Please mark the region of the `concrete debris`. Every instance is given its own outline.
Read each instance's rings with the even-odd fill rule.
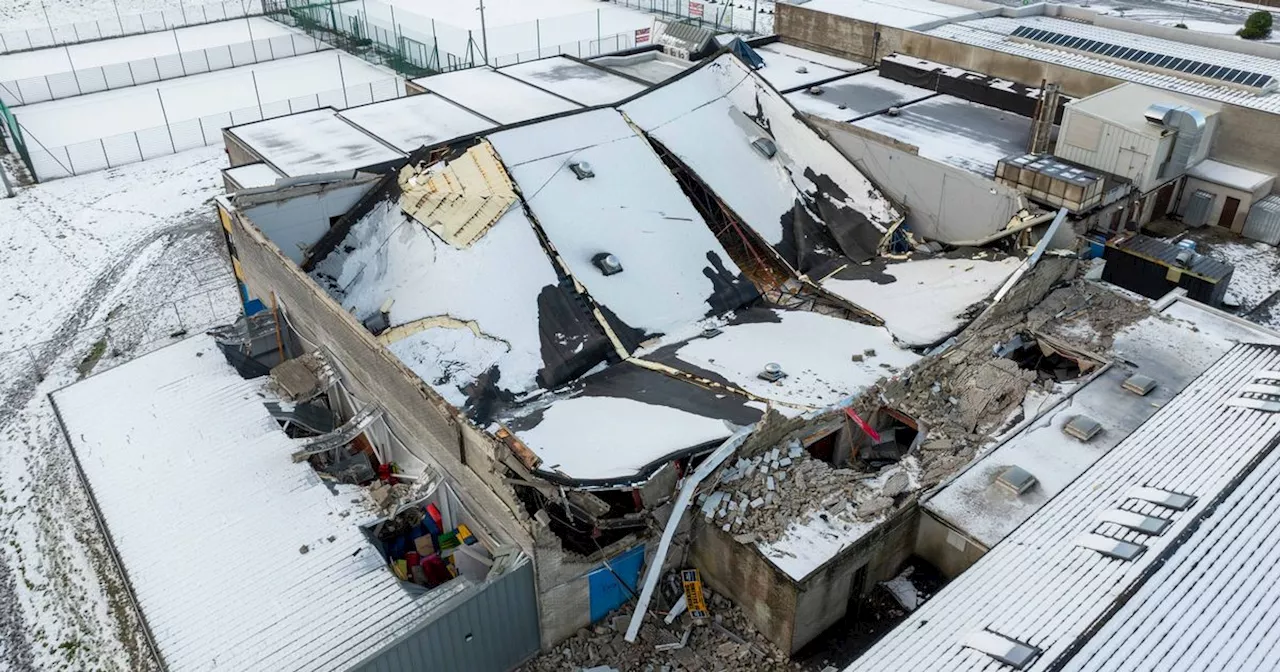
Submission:
[[[903,493],[908,489],[910,482],[908,475],[902,472],[894,472],[887,480],[881,490],[882,496],[891,498]]]
[[[859,505],[857,509],[856,515],[860,518],[866,519],[873,518],[883,513],[892,507],[894,503],[892,498],[881,496],[864,502]]]

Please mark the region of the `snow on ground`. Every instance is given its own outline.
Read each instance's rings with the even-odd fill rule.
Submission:
[[[154,670],[144,650],[139,627],[127,605],[120,577],[113,571],[84,493],[71,468],[71,458],[45,395],[88,373],[118,364],[136,353],[170,342],[170,334],[231,320],[240,307],[209,198],[218,191],[222,151],[211,147],[116,169],[25,188],[14,199],[0,199],[0,242],[12,262],[0,267],[0,279],[8,290],[0,306],[0,335],[8,352],[0,353],[0,532],[6,541],[0,552],[0,670]]]
[[[0,56],[0,81],[13,80],[50,75],[81,69],[125,63],[131,61],[169,56],[182,52],[189,52],[281,36],[301,34],[281,24],[264,18],[256,17],[181,28],[176,30],[135,35],[117,38],[15,53]]]
[[[259,106],[341,89],[343,84],[350,88],[393,79],[393,74],[357,58],[334,51],[326,51],[301,56],[117,90],[20,107],[14,113],[25,130],[29,142],[36,140],[48,149],[162,126],[182,121]],[[308,109],[316,107],[312,98]]]
[[[881,283],[875,279],[842,280],[833,278],[822,282],[823,287],[885,319],[886,328],[899,340],[911,346],[928,345],[942,340],[963,326],[966,309],[992,295],[1014,271],[1020,262],[1014,257],[997,260],[987,259],[950,259],[946,258],[918,259],[889,265],[884,272],[893,281]]]

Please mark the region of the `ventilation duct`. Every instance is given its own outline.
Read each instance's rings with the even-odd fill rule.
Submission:
[[[1157,103],[1148,107],[1144,114],[1145,119],[1150,123],[1161,125],[1175,133],[1174,143],[1168,159],[1161,168],[1160,178],[1176,177],[1184,173],[1190,166],[1191,157],[1199,146],[1207,124],[1205,116],[1197,110],[1188,106]]]

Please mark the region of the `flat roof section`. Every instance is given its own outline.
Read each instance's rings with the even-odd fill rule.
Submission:
[[[501,124],[510,124],[577,109],[580,105],[488,68],[472,68],[416,79],[413,83]]]
[[[273,186],[282,176],[277,170],[264,163],[253,163],[222,170],[223,173],[230,177],[243,189]]]
[[[1213,116],[1221,108],[1220,104],[1173,92],[1142,85],[1126,82],[1084,98],[1069,102],[1067,108],[1115,124],[1123,126],[1134,133],[1159,138],[1167,131],[1164,127],[1148,122],[1144,114],[1151,105],[1159,103],[1184,105],[1199,111],[1207,118]]]
[[[1210,159],[1206,159],[1200,162],[1186,172],[1189,176],[1209,182],[1251,193],[1263,187],[1268,183],[1275,180],[1275,175],[1251,170]]]
[[[934,91],[898,82],[881,76],[876,71],[852,75],[820,85],[821,93],[814,94],[805,89],[786,94],[786,99],[802,112],[833,121],[845,122],[884,111],[891,107],[900,106],[936,95]]]
[[[900,28],[913,28],[920,25],[972,14],[976,10],[929,0],[811,0],[800,6],[805,9],[846,17],[866,22]]]
[[[1031,120],[1013,113],[974,103],[952,96],[943,94],[901,107],[897,115],[881,114],[856,121],[854,125],[917,147],[920,156],[993,179],[999,159],[1024,152],[1030,134]]]
[[[254,151],[266,162],[289,177],[355,170],[404,158],[404,154],[346,122],[331,109],[322,109],[234,127],[227,130]]]
[[[437,94],[427,93],[346,109],[338,113],[340,117],[374,135],[403,152],[408,153],[425,146],[447,141],[496,126],[495,122],[469,111]]]
[[[500,72],[574,101],[585,106],[592,106],[615,103],[643,90],[648,87],[633,80],[613,73],[603,68],[585,64],[562,56],[526,62],[502,68]]]
[[[693,66],[693,63],[668,56],[658,51],[650,51],[626,56],[604,56],[591,59],[593,63],[653,84],[658,84],[678,75]]]
[[[809,85],[816,82],[838,76],[842,73],[852,72],[867,68],[865,64],[835,57],[794,46],[777,42],[754,49],[766,64],[758,71],[761,76],[778,90],[783,91]]]
[[[358,526],[378,517],[359,487],[321,481],[308,463],[290,459],[301,443],[288,437],[263,404],[263,379],[243,380],[227,362],[212,337],[201,334],[86,379],[51,395],[146,621],[168,669],[179,672],[217,668],[265,672],[349,669],[417,624],[470,583],[461,579],[430,593],[413,593],[403,588]]]

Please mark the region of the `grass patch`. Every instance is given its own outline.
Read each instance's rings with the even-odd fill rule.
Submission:
[[[107,344],[105,336],[94,343],[90,350],[76,367],[76,370],[81,378],[84,378],[97,364],[105,352]]]

